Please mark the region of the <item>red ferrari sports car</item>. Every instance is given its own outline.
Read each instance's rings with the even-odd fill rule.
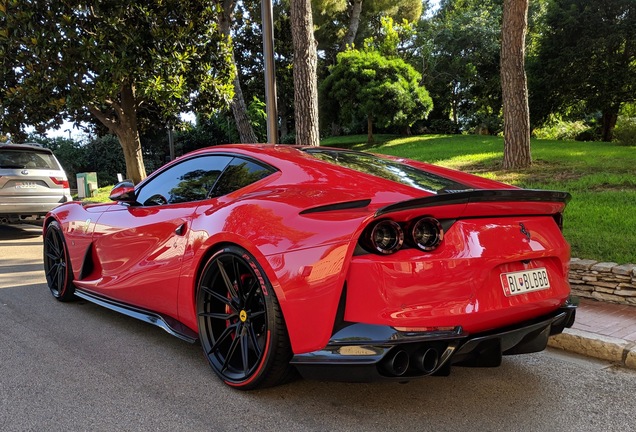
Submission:
[[[381,379],[404,381],[427,375],[448,375],[451,365],[499,366],[503,355],[543,351],[550,336],[573,324],[575,312],[568,282],[569,247],[561,233],[563,209],[570,197],[569,193],[521,189],[479,177],[415,161],[333,148],[274,145],[227,145],[198,150],[167,164],[135,187],[129,181],[118,184],[111,193],[112,203],[95,205],[70,202],[48,213],[44,223],[44,268],[51,293],[61,302],[81,298],[156,325],[187,342],[199,342],[213,370],[226,384],[243,390],[280,384],[299,372],[309,378],[354,381]]]

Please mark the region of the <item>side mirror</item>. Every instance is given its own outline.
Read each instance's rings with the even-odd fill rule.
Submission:
[[[110,194],[109,197],[110,200],[128,203],[132,204],[136,202],[136,196],[135,192],[134,185],[131,181],[124,181],[115,185]]]

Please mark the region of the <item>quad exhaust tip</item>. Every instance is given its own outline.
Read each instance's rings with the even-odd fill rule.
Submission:
[[[440,359],[439,352],[433,348],[427,348],[410,355],[404,349],[397,350],[389,355],[380,363],[380,367],[385,374],[394,377],[400,377],[405,375],[411,365],[421,372],[425,375],[429,375],[435,372],[438,368]]]
[[[415,354],[413,359],[415,364],[417,368],[426,374],[431,374],[437,369],[439,361],[439,354],[436,349],[429,348]]]
[[[383,370],[389,375],[398,377],[404,375],[409,368],[410,360],[409,355],[403,350],[397,350],[383,361],[382,366]]]

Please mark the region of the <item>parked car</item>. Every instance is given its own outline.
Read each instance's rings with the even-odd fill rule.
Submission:
[[[16,223],[41,220],[49,211],[62,203],[72,200],[67,176],[51,150],[44,148],[38,144],[0,144],[0,223]]]
[[[390,380],[405,381],[432,374],[447,375],[452,365],[499,366],[503,355],[543,351],[550,335],[559,333],[574,322],[575,308],[571,303],[568,279],[569,247],[561,233],[562,214],[570,195],[564,192],[526,190],[471,175],[415,161],[346,150],[315,147],[259,145],[227,145],[195,151],[166,165],[136,186],[124,181],[114,188],[110,197],[115,202],[100,205],[64,204],[51,211],[44,222],[44,267],[51,294],[61,302],[81,298],[158,326],[187,342],[199,341],[213,370],[226,384],[243,390],[283,383],[297,371],[309,378],[351,381]]]

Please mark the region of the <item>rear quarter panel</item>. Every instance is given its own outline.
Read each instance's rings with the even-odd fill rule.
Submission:
[[[368,210],[363,210],[310,215],[300,215],[298,207],[280,202],[247,199],[224,207],[204,205],[200,207],[193,223],[189,247],[185,254],[179,301],[179,319],[193,329],[197,328],[195,309],[196,288],[201,271],[210,255],[224,244],[236,244],[250,252],[262,266],[276,293],[288,330],[294,353],[306,352],[321,348],[328,340],[333,328],[334,321],[346,274],[344,270],[348,265],[362,222],[370,217]]]

